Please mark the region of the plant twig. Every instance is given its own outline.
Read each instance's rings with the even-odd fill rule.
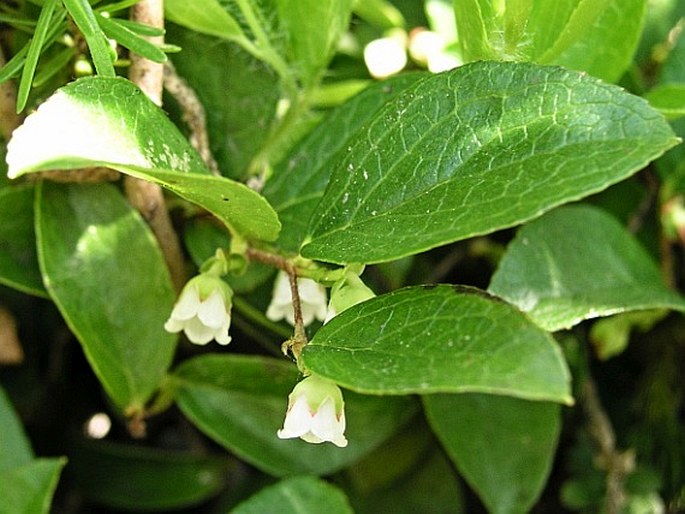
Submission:
[[[177,235],[173,228],[161,187],[155,184],[127,176],[125,180],[125,189],[128,200],[143,216],[147,221],[156,237],[162,250],[176,290],[180,291],[186,280],[186,275],[184,261],[179,240]],[[129,77],[156,105],[161,105],[163,86],[163,65],[148,60],[132,53],[131,58],[132,63],[129,72]],[[131,8],[131,20],[142,23],[163,29],[164,21],[163,0],[142,0]],[[163,37],[155,37],[149,39],[156,43],[163,43]]]
[[[249,259],[273,266],[286,272],[289,279],[294,315],[294,333],[292,338],[285,342],[282,348],[285,354],[289,350],[298,362],[302,350],[308,342],[304,326],[298,285],[297,280],[298,276],[296,267],[289,260],[284,257],[252,248],[247,248],[246,255]]]
[[[164,87],[174,98],[178,103],[182,111],[182,118],[186,123],[191,132],[189,139],[192,146],[196,149],[207,166],[213,174],[220,175],[218,166],[211,152],[206,124],[206,112],[196,93],[184,79],[178,75],[172,63],[168,61],[164,66]]]
[[[631,450],[621,452],[616,449],[616,440],[614,431],[608,416],[601,405],[595,384],[592,378],[588,376],[583,384],[581,400],[587,420],[589,433],[597,448],[596,465],[607,472],[606,483],[605,509],[607,514],[620,514],[626,498],[624,487],[625,478],[635,469],[635,455]]]
[[[10,138],[12,133],[22,122],[22,117],[16,113],[16,105],[17,93],[16,86],[13,80],[8,80],[0,84],[0,134],[7,142]],[[0,46],[0,68],[2,68],[6,62],[2,48]]]
[[[4,307],[0,306],[0,365],[10,365],[19,364],[24,360],[24,355],[20,341],[18,337],[16,322],[12,314]]]

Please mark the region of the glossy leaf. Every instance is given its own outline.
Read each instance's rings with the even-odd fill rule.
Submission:
[[[156,390],[170,363],[175,347],[176,337],[164,331],[163,326],[171,311],[175,297],[163,256],[146,224],[123,198],[117,189],[110,185],[60,185],[45,183],[38,194],[36,206],[36,227],[39,260],[48,291],[74,334],[78,338],[93,369],[115,403],[121,408],[140,409]]]
[[[139,36],[124,24],[120,24],[119,20],[113,19],[97,14],[96,17],[97,22],[106,35],[111,38],[116,40],[117,42],[131,51],[145,58],[159,63],[163,63],[167,61],[167,55],[156,45],[144,38]]]
[[[408,87],[427,75],[415,73],[403,75],[375,84],[329,114],[293,151],[289,157],[278,165],[274,172],[274,177],[269,180],[264,190],[264,195],[275,208],[283,225],[282,233],[278,241],[278,247],[291,251],[297,251],[306,233],[308,220],[322,197],[337,163],[347,151],[346,143],[378,110]]]
[[[311,219],[308,240],[300,250],[304,257],[338,263],[354,262],[371,263],[387,261],[475,235],[487,233],[524,222],[556,206],[601,190],[631,175],[678,142],[668,125],[645,101],[592,78],[562,69],[528,64],[481,62],[421,80],[387,103],[370,120],[346,141],[345,150],[331,163],[334,171],[327,189]]]
[[[568,370],[559,349],[551,337],[532,323],[514,307],[477,289],[439,285],[406,288],[374,298],[343,311],[318,331],[302,353],[303,363],[312,372],[335,381],[344,387],[364,393],[381,394],[400,394],[454,392],[480,392],[505,395],[528,399],[571,403]]]
[[[29,441],[24,431],[20,420],[11,403],[9,398],[2,387],[0,387],[0,426],[3,434],[0,446],[0,477],[5,470],[11,470],[29,463],[33,458],[33,452]]]
[[[553,462],[561,426],[560,405],[544,402],[533,402],[501,396],[473,394],[456,395],[432,395],[423,397],[426,413],[430,424],[446,451],[470,486],[476,491],[490,512],[497,514],[523,514],[530,511],[544,487]]]
[[[66,459],[56,459],[37,459],[21,466],[5,470],[0,473],[0,484],[2,484],[2,502],[0,502],[0,514],[49,514],[52,497],[58,482],[61,470],[66,463]]]
[[[281,514],[299,514],[320,513],[324,512],[328,514],[352,514],[353,511],[344,493],[336,487],[318,478],[307,476],[290,478],[279,482],[262,490],[237,506],[235,509],[231,510],[231,514],[260,514],[268,512],[277,512]]]
[[[633,310],[665,308],[685,310],[685,300],[665,286],[658,268],[646,252],[626,229],[613,218],[599,209],[587,206],[571,206],[555,210],[521,229],[500,262],[488,290],[516,305],[544,329],[552,331],[569,328],[585,319]]]
[[[92,59],[98,74],[104,77],[115,77],[115,73],[113,65],[115,54],[109,46],[105,35],[98,24],[94,13],[88,0],[63,0],[64,5],[74,22],[85,39]]]
[[[47,297],[38,265],[35,242],[33,202],[34,196],[33,187],[27,186],[14,187],[8,186],[0,188],[0,244],[0,283],[30,294]]]
[[[657,109],[668,119],[676,119],[685,116],[685,83],[672,84],[659,85],[643,96],[649,101],[651,105]]]
[[[79,490],[89,499],[99,504],[119,509],[132,510],[168,510],[195,505],[217,494],[226,484],[229,474],[229,461],[225,458],[213,457],[134,446],[129,446],[101,441],[87,441],[79,444],[70,463],[70,469],[76,480]]]
[[[275,433],[282,427],[287,405],[287,397],[298,379],[296,366],[284,361],[254,356],[226,355],[206,355],[185,361],[175,372],[172,379],[177,391],[177,403],[185,415],[208,436],[246,461],[270,474],[280,476],[302,473],[317,474],[329,474],[344,467],[378,445],[415,412],[414,403],[408,398],[380,398],[361,396],[344,390],[345,407],[348,426],[346,433],[349,444],[348,448],[338,448],[330,444],[313,445],[299,440],[280,440]]]
[[[166,0],[164,6],[166,18],[178,24],[200,33],[234,41],[241,41],[246,39],[241,27],[218,0],[205,0],[201,3],[197,2],[189,2],[185,0]]]
[[[486,59],[537,62],[544,64],[554,64],[585,72],[610,82],[617,81],[630,64],[640,38],[646,4],[644,0],[507,0],[498,7],[490,0],[460,0],[454,2],[460,44],[464,59],[468,62]]]
[[[312,86],[318,82],[332,57],[339,38],[348,27],[353,0],[276,0],[275,4],[281,24],[288,35],[291,52],[290,58],[295,68],[302,79],[305,87]]]
[[[94,77],[78,80],[62,88],[47,101],[16,130],[8,146],[9,176],[16,177],[29,172],[97,166],[106,166],[139,178],[154,182],[207,209],[229,226],[248,238],[270,240],[276,239],[280,226],[276,214],[261,196],[242,184],[223,178],[209,175],[200,158],[178,130],[154,104],[131,82],[118,78],[111,79]],[[69,130],[64,130],[64,120],[69,120]],[[41,145],[35,146],[35,140],[41,140]],[[201,173],[185,173],[196,170]]]

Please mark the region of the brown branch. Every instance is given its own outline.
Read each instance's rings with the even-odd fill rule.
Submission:
[[[211,152],[206,125],[206,112],[196,93],[184,79],[178,75],[174,67],[171,62],[167,62],[164,66],[164,87],[174,98],[178,103],[182,111],[182,118],[190,130],[190,135],[189,139],[192,146],[196,149],[207,166],[213,174],[220,175],[218,166]]]
[[[0,306],[0,365],[8,365],[19,364],[24,360],[24,355],[20,341],[18,336],[16,323],[12,314],[4,307]]]
[[[635,469],[635,457],[632,451],[619,452],[616,448],[616,440],[614,431],[608,416],[602,406],[593,379],[588,376],[583,384],[581,400],[588,424],[589,433],[597,448],[596,465],[607,472],[606,481],[606,491],[605,506],[607,514],[620,514],[626,498],[624,487],[625,478]]]
[[[179,292],[186,280],[186,274],[183,255],[178,237],[172,225],[161,187],[155,184],[127,176],[125,180],[125,189],[128,200],[143,216],[147,221],[156,237],[162,250],[176,290]],[[163,86],[163,65],[148,60],[132,53],[131,58],[132,63],[129,72],[129,77],[156,105],[161,105]],[[131,8],[131,20],[160,28],[164,26],[163,0],[143,0]],[[163,37],[148,38],[153,42],[159,44],[163,42]]]
[[[22,122],[22,117],[16,113],[16,86],[13,80],[8,80],[0,84],[0,135],[8,142],[12,133]],[[0,69],[6,62],[5,57],[2,49],[0,46]]]

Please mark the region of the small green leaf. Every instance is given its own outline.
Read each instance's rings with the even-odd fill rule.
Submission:
[[[283,480],[274,485],[265,488],[247,500],[238,505],[235,509],[231,510],[231,514],[261,514],[269,512],[277,512],[281,514],[312,514],[316,513],[339,514],[352,514],[353,511],[344,493],[336,487],[320,479],[314,477],[304,476]]]
[[[649,101],[652,106],[657,109],[668,119],[676,119],[685,116],[685,83],[672,83],[660,85],[651,90],[644,95],[644,98]]]
[[[217,494],[226,484],[229,474],[230,461],[226,459],[180,452],[174,452],[138,446],[130,446],[101,441],[84,441],[79,443],[70,462],[70,470],[74,475],[79,491],[92,501],[114,508],[135,511],[146,510],[171,510],[195,505]]]
[[[185,0],[166,0],[164,4],[165,14],[167,19],[197,32],[237,42],[248,40],[238,23],[217,0],[206,0],[201,3],[197,2],[189,2]]]
[[[665,286],[659,270],[646,252],[626,230],[613,218],[599,209],[587,206],[569,206],[554,211],[522,228],[509,246],[492,279],[488,290],[516,305],[541,327],[551,331],[569,328],[583,320],[627,311],[664,308],[685,311],[685,300]]]
[[[33,206],[34,194],[33,186],[23,186],[17,187],[9,186],[0,188],[0,243],[0,283],[27,293],[47,298],[47,293],[44,287],[36,255]]]
[[[66,459],[62,458],[54,459],[37,459],[21,466],[5,470],[0,473],[0,484],[2,484],[2,502],[0,502],[0,514],[49,514],[51,501],[62,469],[66,463]]]
[[[88,0],[63,0],[64,5],[81,32],[86,41],[94,64],[98,74],[104,77],[115,77],[115,73],[113,65],[113,59],[114,55],[107,42],[105,35],[99,26],[91,6]]]
[[[317,83],[328,65],[333,55],[339,38],[348,27],[352,6],[352,0],[275,0],[280,23],[288,35],[292,64],[302,80],[304,87],[308,88]]]
[[[24,431],[20,420],[11,403],[9,398],[2,387],[0,387],[0,427],[2,427],[2,444],[0,444],[0,477],[4,471],[20,467],[30,462],[33,458],[33,452],[29,441]]]
[[[406,22],[402,13],[397,7],[387,0],[355,0],[353,3],[353,10],[354,14],[371,25],[374,25],[381,29],[386,30],[398,27],[404,27]]]
[[[263,197],[244,185],[228,179],[209,175],[200,158],[178,130],[154,104],[131,82],[120,78],[91,77],[78,80],[62,88],[49,99],[16,130],[8,146],[9,176],[16,177],[26,173],[54,169],[69,169],[94,166],[106,166],[139,178],[157,183],[182,197],[203,207],[214,214],[226,224],[249,239],[275,240],[281,225],[276,214]],[[69,120],[69,132],[63,130],[64,120]],[[34,144],[35,140],[41,140],[39,147]]]
[[[467,62],[497,58],[497,51],[489,40],[491,33],[495,32],[495,14],[491,0],[455,0],[454,4],[459,43],[463,59]]]
[[[140,409],[157,389],[170,363],[176,344],[176,337],[163,331],[163,326],[171,311],[175,296],[163,257],[147,225],[123,198],[116,188],[108,184],[90,185],[62,185],[46,183],[39,188],[36,203],[36,227],[39,261],[48,291],[73,332],[79,340],[94,371],[115,403],[122,408]]]
[[[249,463],[270,474],[280,476],[302,473],[317,474],[329,474],[344,467],[375,447],[390,435],[415,412],[415,404],[408,398],[380,398],[356,395],[348,391],[344,392],[346,416],[348,424],[346,435],[350,445],[346,448],[339,448],[330,444],[312,445],[299,440],[281,440],[275,434],[282,426],[287,406],[287,397],[298,379],[298,371],[294,365],[285,361],[253,356],[229,355],[205,355],[184,361],[172,375],[172,380],[177,390],[177,403],[185,415],[208,436]]]
[[[28,46],[26,59],[17,92],[17,101],[16,112],[18,113],[22,111],[26,105],[36,70],[37,64],[47,39],[50,26],[54,23],[53,14],[58,6],[61,2],[58,0],[47,0],[43,6],[40,13],[33,36]]]
[[[663,118],[642,99],[587,76],[559,68],[520,63],[479,62],[421,80],[390,101],[346,141],[343,151],[332,161],[333,176],[309,224],[309,239],[300,250],[304,257],[338,263],[373,263],[391,260],[471,236],[488,233],[529,220],[558,205],[587,196],[629,176],[679,142]]]
[[[280,248],[290,251],[297,251],[306,234],[307,222],[323,195],[336,164],[347,151],[346,142],[355,133],[384,105],[425,75],[416,73],[401,75],[373,85],[329,114],[294,150],[289,157],[280,163],[274,171],[274,177],[269,180],[264,190],[264,195],[276,209],[283,224],[283,229],[277,244]]]
[[[552,466],[561,425],[559,405],[545,402],[531,402],[509,397],[475,394],[456,395],[432,395],[422,397],[429,422],[450,457],[466,480],[478,494],[490,512],[494,514],[523,514],[529,512],[542,491]]]
[[[571,403],[569,373],[559,349],[550,335],[540,329],[515,308],[477,289],[444,285],[406,288],[374,298],[343,311],[320,329],[302,353],[303,363],[312,372],[335,381],[344,387],[364,393],[379,394],[400,394],[452,392],[480,392],[505,395],[528,399]]]
[[[124,47],[141,56],[154,62],[163,63],[167,62],[167,56],[158,46],[141,37],[131,30],[125,25],[119,23],[119,20],[108,18],[96,13],[96,21],[107,36],[115,40]]]

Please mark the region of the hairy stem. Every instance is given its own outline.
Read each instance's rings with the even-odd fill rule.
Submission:
[[[126,176],[125,181],[125,189],[128,200],[143,216],[147,221],[157,239],[164,256],[171,275],[172,281],[177,291],[181,289],[186,280],[186,275],[183,256],[177,234],[173,228],[161,187],[155,184]],[[161,105],[164,77],[163,65],[146,59],[134,54],[131,57],[132,62],[129,72],[129,77],[156,105]],[[131,8],[131,20],[156,27],[163,28],[164,22],[163,0],[142,0]],[[155,37],[149,39],[156,43],[163,43],[163,37]]]

